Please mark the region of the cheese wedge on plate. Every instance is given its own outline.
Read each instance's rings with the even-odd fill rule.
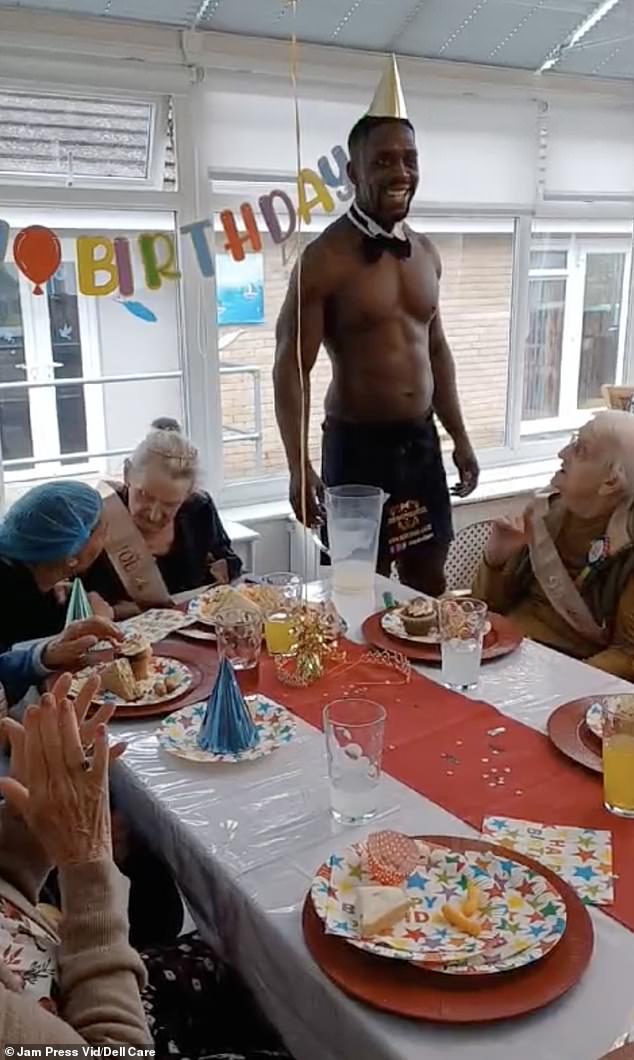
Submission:
[[[368,938],[385,932],[392,928],[408,914],[410,909],[410,901],[400,888],[387,886],[362,886],[357,889],[356,909],[361,938]]]

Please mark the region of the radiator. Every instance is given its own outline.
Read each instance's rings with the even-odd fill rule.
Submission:
[[[290,547],[290,569],[294,573],[304,577],[304,565],[306,565],[305,577],[308,582],[318,580],[322,577],[321,567],[321,551],[314,538],[312,532],[306,530],[294,516],[289,516]]]

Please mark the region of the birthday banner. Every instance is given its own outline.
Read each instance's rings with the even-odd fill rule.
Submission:
[[[309,224],[314,210],[318,207],[331,214],[335,208],[335,194],[340,203],[352,198],[353,189],[347,175],[348,156],[343,147],[337,145],[331,149],[332,161],[325,155],[318,160],[317,169],[303,168],[297,176],[297,203],[285,191],[277,187],[258,198],[259,210],[273,242],[280,246],[296,233],[299,218],[303,224]],[[116,293],[126,300],[135,293],[135,280],[129,238],[90,234],[76,236],[76,262],[79,291],[85,296],[105,297]],[[18,231],[13,242],[13,257],[18,268],[34,284],[33,295],[43,295],[43,287],[59,268],[62,254],[59,237],[51,228],[33,225]],[[176,265],[177,257],[174,235],[163,232],[142,232],[137,238],[145,288],[158,291],[165,281],[178,280],[182,275]],[[253,204],[244,201],[239,207],[240,221],[231,209],[221,211],[219,217],[224,235],[224,248],[237,263],[245,260],[247,251],[258,252],[263,249]],[[205,218],[179,227],[181,238],[189,237],[202,276],[211,279],[215,274],[213,253],[207,231],[213,231],[213,219]],[[9,224],[0,218],[0,264],[4,261],[9,243]]]

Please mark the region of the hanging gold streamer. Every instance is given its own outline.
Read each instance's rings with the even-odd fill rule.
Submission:
[[[302,215],[298,210],[296,237],[297,250],[296,265],[297,298],[296,313],[296,357],[300,388],[300,486],[302,522],[305,529],[307,522],[307,433],[306,384],[302,356],[302,323],[301,300],[302,270]],[[292,11],[292,24],[290,62],[290,73],[293,95],[296,159],[296,171],[299,176],[302,169],[302,145],[298,79],[299,57],[299,47],[297,33],[297,16],[298,0],[290,0]],[[304,529],[303,542],[303,582],[305,595],[308,579],[308,535]]]

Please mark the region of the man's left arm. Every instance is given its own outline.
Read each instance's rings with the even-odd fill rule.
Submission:
[[[460,476],[460,481],[453,491],[457,496],[464,497],[472,493],[477,486],[479,475],[479,466],[465,427],[458,395],[454,360],[445,335],[439,311],[437,311],[430,325],[429,336],[430,358],[434,381],[433,408],[443,426],[454,442],[453,458]],[[433,245],[427,241],[427,249],[432,255],[439,282],[442,271],[440,256]]]
[[[589,664],[599,669],[630,681],[634,681],[634,577],[630,577],[618,601],[612,641],[604,650],[585,660]]]

